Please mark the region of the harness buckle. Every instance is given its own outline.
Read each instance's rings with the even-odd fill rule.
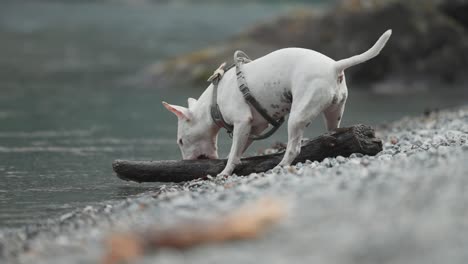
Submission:
[[[216,79],[218,79],[218,81],[222,78],[225,73],[226,62],[223,62],[214,72],[208,79],[207,81],[209,82],[213,82]]]

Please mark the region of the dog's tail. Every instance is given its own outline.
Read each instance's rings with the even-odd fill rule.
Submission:
[[[346,59],[340,60],[336,62],[335,67],[338,76],[342,71],[343,71],[348,68],[355,65],[362,63],[373,58],[378,55],[385,45],[390,37],[392,33],[392,30],[387,30],[370,49],[363,53]]]

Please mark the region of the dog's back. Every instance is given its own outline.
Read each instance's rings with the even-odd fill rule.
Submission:
[[[252,94],[267,110],[272,117],[278,119],[287,114],[291,108],[293,89],[301,89],[299,83],[310,82],[318,78],[329,81],[331,84],[334,77],[334,60],[316,51],[300,48],[285,48],[271,53],[252,62],[244,66],[247,82],[251,90]]]
[[[347,68],[375,57],[385,45],[391,34],[391,29],[382,35],[372,48],[361,54],[345,59],[336,61],[316,51],[300,48],[286,48],[275,51],[242,66],[246,80],[252,94],[272,118],[278,119],[290,113],[293,97],[305,96],[311,93],[320,94],[330,102],[334,102],[346,97],[347,91],[343,71]],[[231,69],[224,76],[219,85],[219,96],[224,99],[218,102],[226,114],[228,121],[233,117],[232,113],[239,111],[239,107],[248,107],[237,85],[235,69]],[[260,116],[255,109],[251,109],[253,114],[254,123],[266,123],[265,119]]]

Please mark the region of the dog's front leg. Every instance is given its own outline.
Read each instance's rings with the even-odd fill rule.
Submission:
[[[235,168],[237,164],[239,164],[242,153],[248,141],[251,128],[251,123],[249,118],[249,121],[238,122],[234,124],[233,139],[231,148],[227,164],[223,171],[217,176],[227,176],[231,175]]]
[[[266,124],[261,124],[252,127],[250,133],[249,132],[249,137],[244,147],[242,151],[241,155],[245,153],[245,152],[248,148],[253,142],[253,140],[254,139],[250,138],[251,135],[256,136],[260,135],[267,127],[268,129],[268,123],[264,123]]]

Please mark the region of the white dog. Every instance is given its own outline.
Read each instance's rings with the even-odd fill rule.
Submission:
[[[343,114],[348,93],[344,74],[344,70],[350,67],[364,62],[378,55],[390,37],[392,32],[388,30],[379,39],[371,49],[359,55],[337,61],[315,51],[298,48],[288,48],[275,51],[265,56],[243,65],[243,70],[245,78],[253,96],[271,116],[278,120],[289,113],[288,126],[288,140],[286,152],[279,166],[290,165],[300,152],[304,128],[318,115],[323,113],[328,131],[338,128]],[[227,164],[221,175],[231,175],[244,152],[252,142],[249,135],[260,135],[270,124],[253,108],[246,101],[238,88],[235,69],[231,69],[224,74],[223,78],[219,81],[217,102],[225,121],[234,126],[233,135],[233,140]],[[217,136],[220,128],[213,120],[210,114],[210,110],[213,88],[212,83],[198,99],[188,98],[188,108],[168,104],[163,101],[164,106],[178,117],[178,137],[177,141],[184,159],[218,158],[217,149]]]

